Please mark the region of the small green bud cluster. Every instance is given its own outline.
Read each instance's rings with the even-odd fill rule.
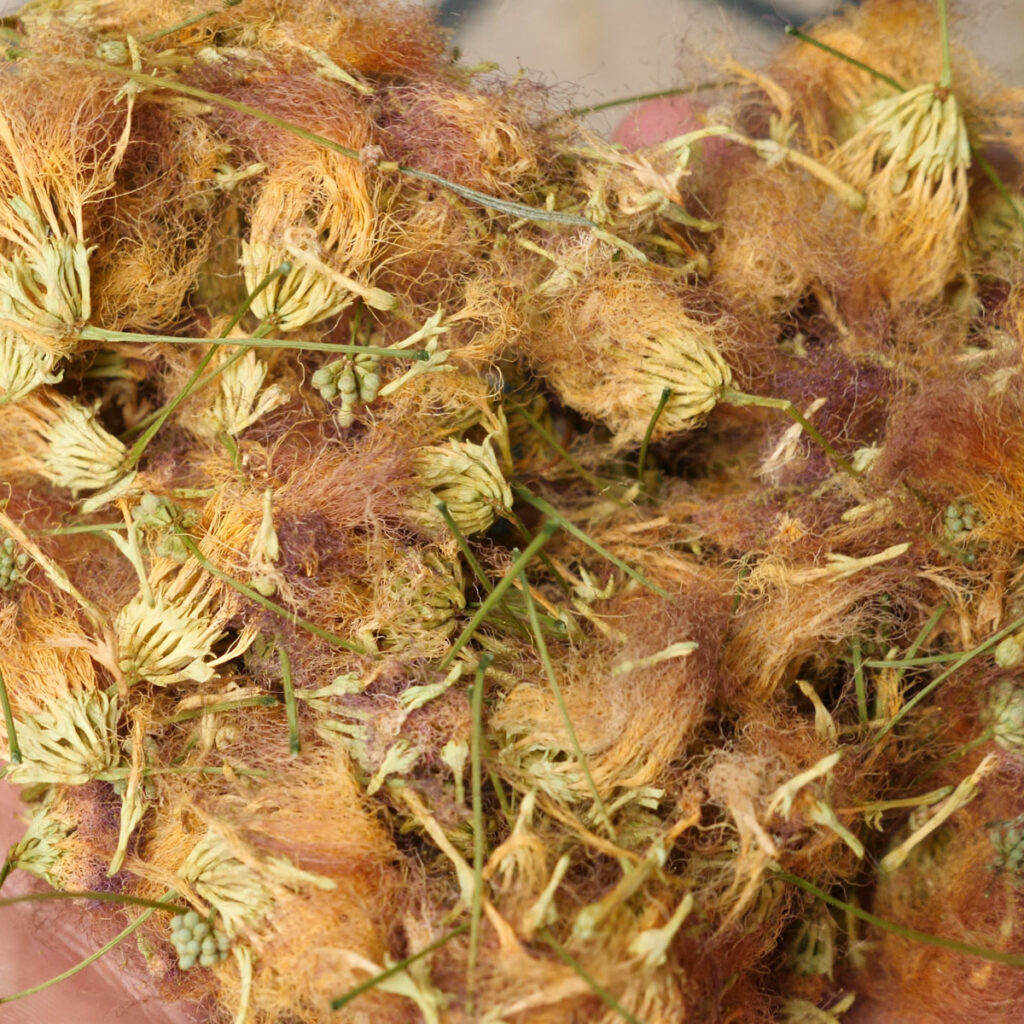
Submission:
[[[340,396],[341,405],[334,417],[341,427],[349,427],[354,420],[354,408],[360,404],[367,404],[373,401],[382,385],[379,369],[379,357],[368,353],[359,353],[354,356],[334,361],[317,370],[312,376],[312,383],[319,391],[324,400],[330,402]]]
[[[29,560],[28,553],[19,551],[13,538],[6,536],[0,544],[0,591],[11,589],[26,579],[26,570]]]
[[[1024,691],[1010,679],[1004,679],[995,685],[983,718],[991,729],[996,744],[1005,750],[1021,753],[1024,749]]]
[[[187,970],[198,964],[203,967],[211,967],[226,958],[230,945],[230,940],[226,934],[213,928],[194,911],[190,911],[185,914],[175,916],[171,922],[172,931],[171,940],[179,956],[178,965],[181,970]]]
[[[994,827],[989,830],[989,838],[997,854],[998,862],[993,867],[1010,874],[1017,885],[1024,883],[1024,814],[1014,819],[992,823]]]
[[[980,521],[979,514],[972,504],[966,501],[959,501],[949,504],[944,513],[944,524],[947,535],[951,540],[959,539],[960,535],[972,531]]]

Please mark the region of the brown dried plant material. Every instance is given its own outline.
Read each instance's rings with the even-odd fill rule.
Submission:
[[[224,197],[214,178],[225,149],[210,126],[186,100],[180,103],[153,101],[143,94],[135,109],[130,139],[117,172],[111,198],[95,237],[96,247],[91,259],[94,322],[108,329],[133,331],[162,329],[179,321],[187,293],[195,286],[200,267],[207,257]]]
[[[694,584],[671,602],[646,593],[619,596],[597,613],[618,633],[609,638],[595,639],[559,653],[556,669],[570,719],[586,759],[588,772],[604,798],[658,784],[671,762],[680,755],[701,724],[708,705],[720,685],[717,674],[722,624],[721,597]],[[540,674],[512,689],[491,718],[490,725],[508,738],[502,752],[503,767],[515,778],[530,782],[557,799],[569,802],[588,799],[589,791],[583,766],[578,763],[555,697]],[[647,625],[640,634],[632,627],[641,621]]]
[[[904,84],[939,79],[941,66],[936,5],[930,0],[868,0],[808,28],[813,38]],[[782,49],[771,71],[796,98],[803,119],[816,124],[818,137],[844,142],[856,128],[856,115],[875,100],[892,95],[892,90],[870,73],[804,42],[794,41]],[[906,46],[903,40],[913,38],[918,45]],[[931,40],[934,45],[920,45]]]
[[[613,430],[613,445],[623,446],[642,440],[665,388],[672,391],[654,429],[654,440],[696,428],[732,381],[732,372],[718,349],[722,341],[712,325],[696,318],[687,309],[687,296],[664,289],[642,269],[604,261],[604,249],[594,247],[589,273],[568,293],[561,295],[520,344],[534,368],[567,405]]]
[[[241,263],[247,289],[251,292],[283,264],[291,268],[257,295],[251,308],[257,317],[283,332],[336,316],[358,296],[376,308],[390,308],[394,300],[369,284],[377,236],[377,207],[380,202],[379,181],[359,161],[262,125],[243,145],[265,169],[253,179],[245,205],[249,233],[242,243]],[[309,76],[281,75],[240,92],[239,99],[248,104],[297,121],[306,128],[358,152],[371,141],[370,123],[358,99],[347,86]]]
[[[78,346],[77,332],[92,316],[89,261],[95,234],[89,214],[113,188],[115,172],[125,152],[131,125],[132,95],[115,104],[115,90],[102,74],[81,71],[81,92],[70,92],[60,86],[67,70],[59,63],[34,61],[3,77],[0,89],[0,250],[5,258],[0,273],[0,321],[5,329],[21,333],[30,344],[59,357],[69,354]],[[36,99],[30,107],[18,101],[27,93]]]

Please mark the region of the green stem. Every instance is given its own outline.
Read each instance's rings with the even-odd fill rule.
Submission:
[[[169,78],[156,78],[149,74],[87,58],[69,58],[64,58],[68,63],[114,74],[138,82],[151,89],[165,89],[223,107],[264,122],[315,145],[355,160],[361,159],[358,151],[267,112],[216,93]],[[393,171],[408,177],[440,185],[463,198],[500,213],[537,222],[557,223],[569,226],[596,228],[596,224],[585,217],[548,210],[506,200],[487,194],[432,173],[385,161],[377,166],[380,171]],[[16,56],[32,56],[27,51],[14,51]]]
[[[647,426],[641,445],[638,458],[637,473],[637,480],[642,482],[648,449],[654,431],[657,423],[672,394],[671,388],[665,386],[662,390],[659,400]]]
[[[156,911],[151,907],[143,911],[138,918],[95,952],[64,972],[42,983],[8,996],[0,996],[0,1004],[9,1003],[44,990],[73,976],[97,960],[133,933]]]
[[[658,596],[670,598],[668,591],[648,581],[643,575],[593,540],[582,530],[573,524],[549,503],[521,485],[513,485],[513,491],[521,499],[547,515],[570,534],[580,540],[622,571]]]
[[[167,902],[175,897],[173,893],[161,901],[148,900],[119,893],[96,891],[54,891],[31,893],[9,898],[0,899],[0,908],[28,902],[47,902],[65,900],[86,900],[94,902],[104,902],[128,906],[136,906],[153,910],[162,910],[172,914],[185,913],[189,909]]]
[[[429,955],[456,937],[467,931],[469,927],[469,923],[465,923],[431,943],[418,952],[407,957],[356,986],[344,995],[333,1000],[330,1005],[331,1010],[339,1010],[366,992],[372,989],[388,979],[402,972],[409,966],[424,957]]]
[[[861,646],[859,637],[854,637],[851,641],[851,648],[853,660],[855,685],[857,704],[858,718],[861,723],[866,723],[869,719],[869,713],[862,655]]]
[[[940,685],[963,666],[981,654],[995,646],[1005,637],[1024,627],[1024,617],[1021,617],[971,650],[962,654],[952,665],[916,694],[894,714],[892,718],[879,729],[872,742],[877,743],[908,713],[935,690]]]
[[[360,646],[345,640],[314,624],[270,600],[218,568],[204,556],[190,536],[179,529],[177,535],[187,549],[207,572],[226,583],[245,597],[286,620],[293,625],[334,645],[358,654],[366,653]]]
[[[1019,202],[1015,201],[1009,190],[989,161],[982,155],[979,148],[972,142],[971,149],[973,160],[982,170],[1010,208],[1022,229],[1024,229],[1024,213]]]
[[[538,535],[516,559],[488,597],[482,602],[466,627],[452,646],[440,665],[441,669],[449,667],[459,652],[472,637],[476,630],[494,606],[513,584],[518,575],[550,539],[559,528],[559,524],[553,520],[545,523]]]
[[[487,576],[468,543],[465,537],[452,516],[446,502],[440,500],[437,504],[438,510],[455,539],[460,551],[487,595],[493,592],[494,586]],[[503,611],[524,635],[528,636],[527,630],[502,597],[500,604]]]
[[[1024,954],[1011,953],[988,949],[918,931],[878,917],[855,906],[830,895],[802,878],[780,871],[773,876],[784,882],[794,885],[824,902],[876,927],[911,940],[995,962],[1017,967],[1024,967]]]
[[[602,987],[582,966],[551,934],[545,927],[540,932],[541,938],[548,944],[558,957],[578,975],[604,1004],[617,1013],[629,1024],[643,1024],[643,1022],[619,1003],[612,994]]]
[[[524,574],[520,574],[520,579],[536,647],[569,737],[572,747],[591,792],[596,808],[611,838],[615,839],[615,830],[609,814],[590,771],[586,756],[579,741],[565,702],[543,635],[534,602],[530,592],[529,583]]]
[[[221,7],[201,12],[171,26],[143,36],[139,37],[139,42],[150,43],[190,27],[208,18],[220,13],[224,10],[238,5],[242,0],[224,0]]]
[[[952,67],[947,7],[946,0],[937,0],[937,4],[942,52],[942,70],[939,85],[941,89],[949,89],[952,85]]]
[[[283,637],[278,636],[278,646],[285,706],[289,730],[289,748],[292,757],[298,756],[301,751],[301,745],[296,702],[291,669],[290,659],[284,644]]]
[[[603,491],[605,486],[599,478],[580,464],[558,441],[552,433],[522,405],[516,403],[513,407],[536,433],[585,481],[599,491]]]
[[[2,706],[10,757],[10,764],[22,764],[22,756],[17,737],[9,696],[3,674],[0,669],[0,702]]]
[[[818,48],[829,54],[854,66],[888,85],[898,92],[905,92],[906,88],[893,78],[865,63],[831,46],[816,39],[793,26],[786,26],[785,30],[786,34]]]
[[[826,453],[843,471],[856,478],[859,474],[846,460],[842,458],[825,438],[790,400],[752,395],[726,387],[719,398],[720,402],[740,406],[751,406],[781,410],[791,417]]]
[[[674,88],[645,93],[631,95],[601,102],[596,104],[572,108],[568,112],[568,117],[577,118],[600,112],[617,107],[632,104],[639,104],[659,99],[693,94],[727,87],[731,82],[722,80],[695,84],[690,86]]]
[[[484,653],[478,662],[471,698],[472,729],[471,736],[471,795],[473,830],[473,870],[474,880],[471,907],[469,946],[467,961],[467,1013],[471,1019],[474,1014],[476,965],[478,960],[483,888],[484,844],[485,838],[482,799],[482,782],[481,759],[483,736],[483,696],[485,672],[493,660],[491,653]]]
[[[78,332],[78,337],[84,340],[92,340],[131,343],[153,343],[187,345],[207,345],[215,347],[240,345],[258,349],[280,349],[350,354],[368,354],[384,358],[400,358],[422,361],[429,361],[430,355],[425,349],[405,349],[310,341],[301,339],[269,338],[257,333],[246,337],[234,338],[219,337],[213,338],[187,337],[115,331],[87,325]]]

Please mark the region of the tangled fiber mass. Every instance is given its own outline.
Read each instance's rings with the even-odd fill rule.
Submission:
[[[362,1],[32,0],[0,30],[0,688],[5,779],[21,788],[27,825],[0,872],[28,871],[59,892],[96,894],[95,945],[123,930],[125,970],[220,1022],[360,1022],[1003,1021],[1024,996],[1024,100],[958,47],[943,1],[869,0],[788,40],[764,70],[723,64],[717,91],[684,134],[636,152],[596,137],[534,85],[459,66],[424,9]]]

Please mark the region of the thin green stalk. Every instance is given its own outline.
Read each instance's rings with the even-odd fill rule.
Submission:
[[[425,361],[431,357],[425,349],[406,349],[323,342],[296,339],[267,337],[257,332],[252,335],[238,338],[219,337],[215,338],[188,337],[113,331],[87,325],[78,334],[80,339],[133,343],[153,343],[187,345],[209,345],[215,348],[239,345],[259,349],[285,349],[297,351],[311,351],[354,354],[366,353],[384,358],[395,358]]]
[[[474,1014],[476,969],[479,953],[480,928],[482,917],[483,877],[485,833],[483,816],[481,759],[483,738],[483,695],[485,674],[494,657],[486,652],[480,659],[477,665],[471,699],[472,726],[470,755],[471,761],[471,796],[473,835],[473,870],[474,880],[471,907],[469,946],[467,961],[467,1012],[471,1019]]]
[[[662,390],[659,400],[647,426],[641,445],[638,458],[637,473],[637,480],[642,482],[648,449],[654,431],[657,423],[672,394],[671,388],[665,386]]]
[[[860,638],[855,636],[851,641],[851,647],[853,662],[858,718],[861,723],[866,723],[869,719],[869,713]]]
[[[890,720],[879,729],[872,742],[877,744],[907,714],[947,679],[962,667],[986,651],[994,647],[1005,637],[1024,627],[1024,617],[1021,617],[971,650],[962,654],[954,663],[920,691],[897,711]]]
[[[108,523],[86,524],[30,531],[37,536],[61,536],[104,531],[127,530],[127,524],[123,521]]]
[[[543,635],[537,615],[536,606],[529,589],[529,583],[524,574],[520,574],[520,578],[535,643],[550,686],[564,723],[573,749],[589,787],[600,816],[611,838],[615,840],[615,830],[609,814],[590,771],[586,756],[579,741],[565,702]]]
[[[721,394],[719,401],[728,404],[778,409],[790,416],[826,453],[842,470],[855,478],[859,476],[858,471],[837,453],[833,447],[824,437],[797,408],[790,400],[752,395],[726,387]]]
[[[77,964],[58,975],[44,982],[14,994],[0,997],[0,1004],[8,1003],[35,994],[71,977],[93,963],[132,934],[155,912],[155,908],[151,907],[143,911],[139,917],[108,942]]]
[[[539,557],[555,582],[567,597],[572,595],[572,589],[545,552],[541,550]],[[532,543],[533,535],[522,519],[516,512],[513,507],[504,511],[508,519],[513,522],[520,535],[527,544]]]
[[[907,89],[895,79],[839,50],[814,38],[793,26],[786,26],[785,30],[786,34],[818,48],[856,67],[888,85],[899,92],[903,92]]]
[[[196,390],[197,383],[218,350],[216,343],[212,343],[185,384],[175,397],[155,413],[147,427],[133,445],[126,459],[125,472],[133,468],[140,460],[150,442],[177,408]],[[257,333],[264,328],[262,324]]]
[[[989,161],[982,155],[979,148],[971,141],[970,146],[973,160],[982,170],[1009,206],[1020,226],[1024,229],[1024,213],[1019,202],[1015,201],[1009,190]]]
[[[586,533],[571,522],[549,503],[521,485],[513,485],[513,491],[519,498],[542,512],[573,536],[580,540],[633,579],[654,593],[664,598],[672,596],[667,591],[647,580],[642,574],[589,537]]]
[[[176,905],[167,901],[175,898],[173,894],[160,901],[149,900],[120,893],[99,891],[53,891],[30,893],[11,898],[0,899],[0,908],[28,902],[45,902],[80,899],[95,902],[103,902],[165,911],[171,914],[186,913],[188,908]]]
[[[440,667],[448,668],[459,652],[472,637],[476,630],[496,604],[512,585],[522,570],[552,537],[559,527],[558,523],[552,520],[545,523],[538,535],[516,559],[488,597],[482,602],[466,627],[452,646],[442,661]]]
[[[150,74],[88,58],[65,57],[68,63],[114,74],[138,82],[151,89],[165,89],[226,108],[261,121],[313,144],[355,160],[361,159],[358,151],[267,112],[216,93],[172,79],[154,77]],[[377,166],[380,171],[393,171],[408,177],[437,184],[467,200],[500,213],[537,222],[557,223],[569,226],[596,228],[597,224],[584,217],[531,206],[498,198],[426,171],[390,162],[383,162]],[[14,51],[17,56],[32,56],[28,51]]]
[[[493,592],[494,586],[481,566],[464,535],[452,516],[445,501],[439,501],[436,506],[438,510],[456,541],[460,551],[487,595]],[[503,597],[500,602],[500,606],[507,616],[524,635],[529,635],[525,627],[508,605]]]
[[[577,118],[586,116],[624,105],[645,103],[654,100],[676,96],[690,95],[705,91],[710,91],[728,86],[730,82],[726,80],[693,84],[692,86],[673,88],[645,93],[631,95],[601,102],[596,104],[572,108],[568,112],[569,117]]]
[[[210,17],[220,13],[224,10],[239,5],[243,0],[224,0],[220,7],[201,12],[171,26],[140,37],[139,41],[143,43],[150,43],[190,27]]]
[[[9,696],[3,674],[0,669],[0,702],[2,706],[10,757],[10,764],[22,764],[22,756],[17,737]]]
[[[594,474],[581,465],[558,441],[552,433],[522,405],[516,403],[514,407],[527,423],[583,480],[599,491],[604,491],[605,484]]]
[[[802,878],[782,871],[774,873],[774,877],[784,882],[794,885],[824,902],[876,927],[911,940],[977,957],[989,961],[1024,968],[1024,955],[988,949],[918,931],[878,917],[855,906],[830,895]]]
[[[226,583],[245,597],[286,620],[293,625],[334,645],[358,654],[367,653],[361,647],[351,641],[347,641],[312,623],[265,597],[215,566],[201,552],[191,537],[179,529],[177,535],[187,549],[207,572]]]
[[[344,995],[332,1000],[330,1007],[333,1010],[341,1009],[360,996],[390,978],[402,972],[409,966],[424,957],[429,955],[469,929],[469,923],[464,923],[428,945],[418,952],[403,959],[356,986]]]
[[[497,799],[503,815],[510,827],[514,825],[515,819],[515,815],[512,808],[500,779],[496,773],[492,768],[488,768],[488,777]]]
[[[616,1012],[629,1024],[643,1024],[643,1022],[619,1003],[612,994],[602,987],[582,966],[554,937],[547,928],[542,928],[539,933],[542,939],[548,944],[558,957],[576,973],[605,1005]]]
[[[915,658],[911,657],[887,660],[888,659],[868,659],[863,662],[863,666],[869,668],[898,668],[900,675],[905,674],[906,669],[937,664],[944,664],[955,660],[960,657],[962,652],[951,652],[949,653],[924,656]]]
[[[298,716],[289,655],[284,645],[283,637],[278,636],[278,647],[286,712],[289,730],[289,747],[291,756],[298,756],[301,751]]]
[[[937,4],[942,54],[942,69],[939,84],[939,88],[948,89],[952,87],[952,67],[947,7],[946,0],[937,0]]]

